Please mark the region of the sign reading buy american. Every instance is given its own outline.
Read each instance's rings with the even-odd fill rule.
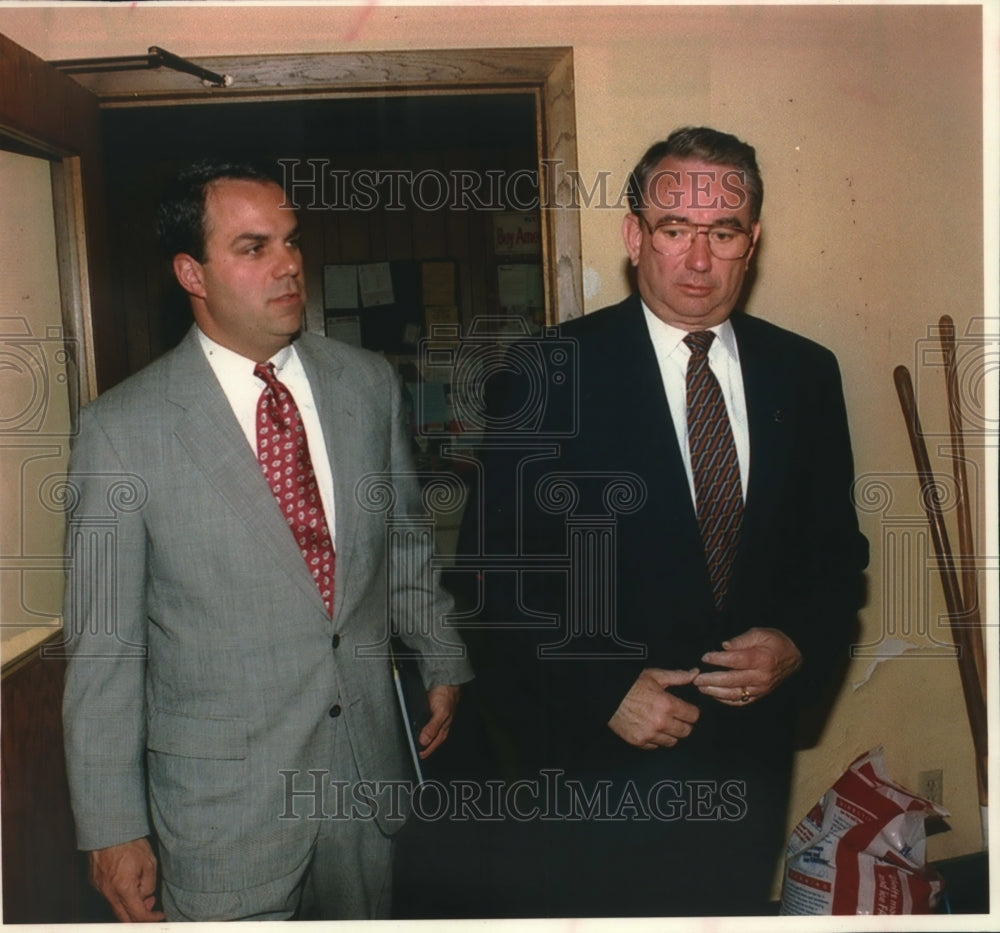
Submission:
[[[532,255],[541,253],[541,240],[539,216],[537,212],[531,213],[502,212],[494,215],[494,253],[508,255],[521,254]]]

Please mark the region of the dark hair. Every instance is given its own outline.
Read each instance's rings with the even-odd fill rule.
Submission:
[[[181,253],[187,253],[200,262],[205,261],[205,206],[207,193],[213,183],[222,180],[245,180],[283,185],[283,180],[276,167],[265,163],[245,162],[199,161],[182,170],[167,186],[157,212],[157,233],[162,248],[169,258]]]
[[[706,127],[683,127],[672,132],[669,137],[651,146],[629,175],[628,198],[632,213],[638,213],[645,205],[645,197],[651,174],[663,159],[670,157],[681,159],[695,159],[716,165],[734,167],[742,173],[743,183],[749,195],[751,222],[759,220],[763,198],[763,183],[753,147],[730,134]]]

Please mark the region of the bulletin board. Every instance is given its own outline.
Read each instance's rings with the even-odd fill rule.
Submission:
[[[395,356],[415,354],[421,338],[429,335],[434,323],[451,322],[458,323],[457,292],[457,263],[451,260],[403,260],[369,263],[324,265],[324,315],[327,335],[375,351]]]

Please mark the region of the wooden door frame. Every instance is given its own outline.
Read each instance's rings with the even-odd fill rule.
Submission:
[[[543,278],[550,325],[583,314],[582,269],[579,212],[574,197],[577,162],[573,53],[570,47],[358,52],[230,56],[191,59],[196,65],[233,78],[228,88],[207,87],[190,75],[161,69],[138,71],[117,71],[77,76],[106,108],[261,102],[366,96],[530,92],[535,94],[540,209],[543,235]]]
[[[99,373],[112,382],[116,363],[125,357],[119,352],[121,332],[112,319],[104,221],[99,105],[93,94],[8,38],[0,34],[0,148],[46,160],[50,165],[56,253],[59,282],[62,340],[68,357],[66,369],[71,433],[75,431],[79,405],[98,395]],[[69,923],[87,919],[110,920],[103,907],[96,908],[86,880],[85,861],[76,849],[63,749],[60,703],[64,664],[43,658],[44,645],[63,636],[46,625],[39,625],[40,637],[19,648],[3,672],[2,814],[4,855],[2,867],[4,919],[10,923]],[[50,333],[32,333],[32,339],[49,344],[60,338]],[[22,435],[9,441],[28,452],[34,445]],[[9,565],[16,568],[21,560],[33,564],[37,558],[18,555]],[[44,377],[59,380],[60,374],[45,372]],[[26,502],[24,488],[17,493]]]
[[[114,382],[115,359],[121,359],[119,330],[111,319],[110,288],[107,263],[98,99],[91,93],[0,33],[0,83],[6,91],[0,97],[0,145],[17,152],[46,159],[51,165],[52,187],[63,335],[76,378],[69,381],[70,411],[74,424],[79,405],[97,396],[101,383]]]

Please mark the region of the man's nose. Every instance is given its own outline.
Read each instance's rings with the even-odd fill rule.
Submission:
[[[711,267],[712,257],[708,242],[707,231],[698,230],[694,237],[690,248],[685,256],[685,265],[692,270],[705,271]]]
[[[287,245],[282,247],[281,251],[277,258],[274,271],[275,277],[294,276],[298,276],[302,270],[302,260],[301,253],[298,246],[291,245]]]

